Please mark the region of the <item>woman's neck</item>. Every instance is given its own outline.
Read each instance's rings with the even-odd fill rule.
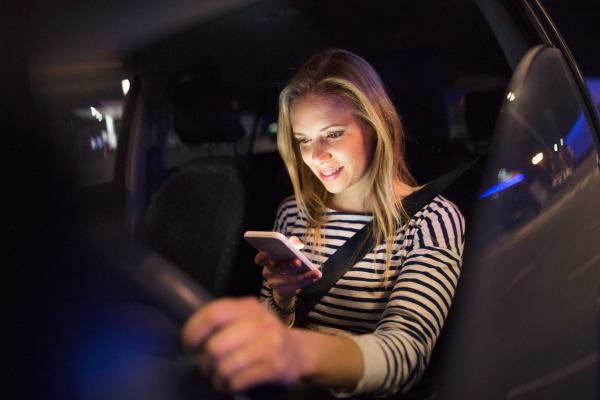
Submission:
[[[397,181],[394,185],[394,192],[396,196],[399,200],[401,200],[412,193],[420,188],[421,187],[412,187],[403,182]]]
[[[331,209],[336,211],[352,213],[373,213],[372,199],[365,189],[363,192],[350,194],[351,193],[336,194],[332,194],[328,206]],[[416,190],[420,188],[416,187],[412,187],[402,182],[398,181],[394,183],[394,192],[397,199],[400,200],[409,195]]]
[[[352,197],[348,196],[337,196],[334,194],[329,202],[328,207],[329,208],[336,211],[351,213],[372,213],[372,203],[369,195]]]

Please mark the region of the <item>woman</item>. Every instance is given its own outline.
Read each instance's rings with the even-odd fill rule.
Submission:
[[[289,260],[272,264],[266,251],[260,252],[254,261],[263,268],[265,284],[261,292],[262,305],[255,299],[224,299],[216,301],[193,315],[183,329],[183,344],[188,349],[202,349],[201,368],[211,376],[216,387],[235,392],[264,383],[292,384],[302,379],[328,387],[335,395],[386,394],[407,389],[418,380],[428,361],[449,309],[460,272],[464,235],[464,221],[456,206],[439,196],[409,220],[400,201],[415,190],[415,184],[403,159],[403,133],[399,118],[377,74],[365,60],[347,51],[333,49],[316,54],[300,69],[280,95],[278,145],[295,189],[295,196],[284,201],[278,212],[275,227],[300,246],[303,240],[305,254],[315,265],[322,265],[332,253],[370,220],[374,220],[373,232],[377,245],[338,281],[308,315],[306,329],[290,328],[295,318],[295,298],[301,288],[321,278],[320,271],[296,272],[300,260]]]

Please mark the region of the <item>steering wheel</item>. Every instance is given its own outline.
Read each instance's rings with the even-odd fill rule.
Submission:
[[[103,226],[92,230],[88,238],[95,250],[107,258],[114,273],[130,287],[174,320],[180,326],[196,311],[212,300],[213,296],[194,280],[166,258],[124,233],[112,227]],[[300,383],[286,389],[276,386],[264,386],[251,390],[242,396],[244,398],[274,400],[309,398],[316,399],[334,399],[329,391],[308,383]],[[196,354],[181,353],[175,362],[177,371],[188,382],[193,379],[196,390],[201,391],[201,398],[230,398],[214,391],[207,379],[202,377],[198,370],[198,358]]]

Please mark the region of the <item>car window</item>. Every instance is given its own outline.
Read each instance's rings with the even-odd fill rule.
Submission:
[[[276,140],[277,124],[276,119],[272,116],[261,115],[254,113],[245,112],[237,114],[245,133],[243,137],[234,143],[207,143],[199,145],[189,145],[183,142],[174,130],[170,130],[167,139],[167,151],[166,166],[167,170],[173,170],[195,159],[200,158],[218,156],[228,156],[232,157],[250,154],[257,154],[273,152],[277,152],[277,144]]]
[[[84,187],[93,186],[113,181],[114,165],[123,107],[123,98],[109,99],[94,99],[81,105],[70,108],[69,113],[71,128],[71,140],[74,153],[75,165],[77,169],[80,184]]]
[[[455,303],[461,334],[455,336],[450,348],[454,351],[453,367],[446,369],[448,393],[476,393],[475,397],[538,398],[589,398],[593,389],[592,375],[595,367],[595,343],[600,255],[595,244],[600,234],[600,214],[596,207],[590,207],[600,195],[600,178],[589,116],[574,80],[560,51],[548,44],[532,47],[521,61],[506,92],[483,177],[462,278],[463,291]]]

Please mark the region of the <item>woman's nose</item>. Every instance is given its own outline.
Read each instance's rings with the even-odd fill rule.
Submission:
[[[320,165],[330,160],[331,159],[331,155],[326,144],[316,142],[313,147],[312,160],[315,165]]]

